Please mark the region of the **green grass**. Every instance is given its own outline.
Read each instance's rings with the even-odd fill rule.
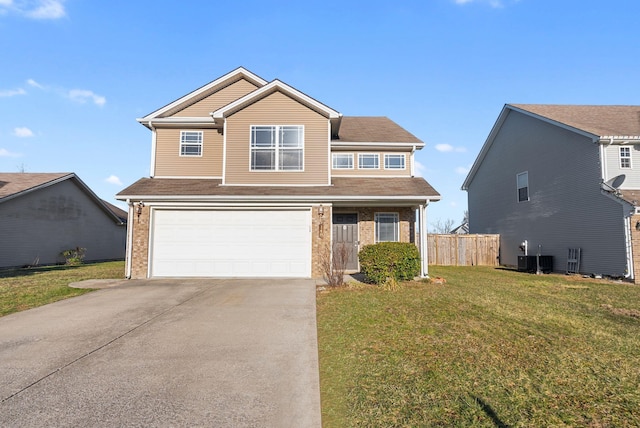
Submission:
[[[88,279],[124,278],[124,261],[77,265],[75,266],[54,266],[9,270],[0,270],[0,316],[32,308],[86,293],[92,290],[71,288],[67,284]]]
[[[384,291],[374,287],[332,290],[318,294],[318,327],[323,423],[324,427],[377,426],[391,427],[444,426],[594,426],[640,426],[640,286],[556,275],[539,276],[498,269],[479,267],[431,267],[431,275],[445,277],[447,284],[407,283],[398,291]]]

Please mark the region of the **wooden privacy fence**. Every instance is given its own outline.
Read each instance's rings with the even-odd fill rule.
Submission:
[[[477,266],[477,265],[488,266],[499,266],[499,245],[500,239],[498,234],[479,235],[475,234],[462,235],[456,234],[428,234],[428,263],[432,265]]]

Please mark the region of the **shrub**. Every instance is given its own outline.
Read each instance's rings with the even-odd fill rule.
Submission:
[[[359,252],[359,259],[362,272],[368,281],[378,284],[385,284],[390,279],[397,281],[407,280],[412,279],[420,274],[420,255],[418,249],[415,245],[410,243],[390,242],[384,242],[366,246]]]
[[[69,249],[61,252],[60,255],[65,258],[65,265],[78,265],[82,264],[85,256],[86,248],[77,247],[75,248]]]
[[[333,253],[329,244],[326,245],[321,252],[320,260],[324,278],[329,286],[342,286],[344,283],[344,274],[349,258],[350,252],[345,243],[338,243],[333,246]]]

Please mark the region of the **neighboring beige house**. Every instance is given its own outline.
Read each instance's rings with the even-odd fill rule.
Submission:
[[[427,205],[441,197],[423,178],[414,176],[414,152],[425,146],[423,142],[386,117],[348,117],[278,80],[268,82],[243,68],[239,68],[138,120],[152,132],[150,178],[142,178],[118,194],[116,198],[129,204],[129,221],[126,275],[131,278],[172,277],[323,277],[322,262],[334,244],[343,244],[350,253],[348,269],[358,271],[357,251],[364,245],[382,241],[415,242],[423,255],[422,273],[427,274],[425,234],[416,242],[416,224],[424,225]]]
[[[60,252],[77,247],[86,248],[85,261],[113,260],[124,259],[126,236],[126,212],[98,198],[79,177],[72,173],[0,173],[0,268],[56,264],[65,261]]]

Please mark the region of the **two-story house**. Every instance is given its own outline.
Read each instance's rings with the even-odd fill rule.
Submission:
[[[244,68],[239,68],[137,120],[152,132],[150,177],[141,179],[118,194],[117,198],[129,204],[129,218],[126,275],[133,278],[166,277],[323,277],[322,263],[335,245],[340,244],[350,252],[348,269],[358,270],[357,251],[363,245],[386,241],[416,242],[423,256],[422,274],[427,272],[425,239],[426,207],[441,197],[423,178],[415,176],[414,154],[424,146],[423,142],[386,117],[348,117],[278,80],[268,82]]]
[[[581,273],[606,275],[636,279],[640,267],[640,218],[637,214],[640,198],[640,106],[534,105],[508,105],[503,109],[462,186],[468,193],[470,233],[498,233],[501,238],[501,264],[516,266],[520,255],[527,251],[530,256],[539,254],[553,256],[554,271],[574,270],[578,266]]]

